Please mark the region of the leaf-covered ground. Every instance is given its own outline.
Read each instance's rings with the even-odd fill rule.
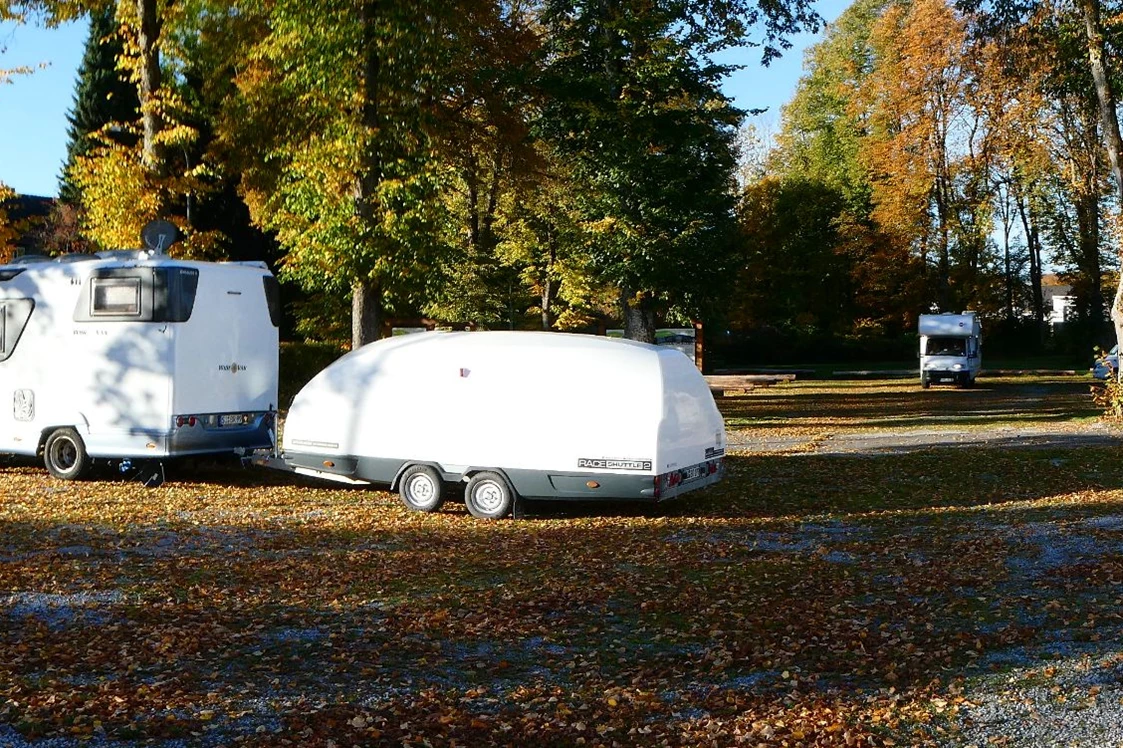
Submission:
[[[475,521],[456,503],[435,515],[409,514],[390,494],[291,480],[279,474],[219,465],[177,465],[162,488],[150,490],[108,474],[80,484],[56,481],[31,462],[0,463],[0,746],[180,746],[525,745],[531,738],[540,745],[966,745],[1014,738],[1005,704],[1034,695],[1021,724],[1056,702],[1089,725],[1119,705],[1123,664],[1123,467],[1118,446],[1057,439],[1027,446],[1017,441],[822,455],[814,446],[842,432],[1035,429],[1064,436],[1099,428],[1084,379],[981,380],[977,390],[929,389],[899,380],[781,385],[721,401],[735,443],[724,483],[670,505],[540,505],[524,521]],[[1108,723],[1104,745],[1123,740]],[[792,439],[780,450],[767,450],[770,439]]]

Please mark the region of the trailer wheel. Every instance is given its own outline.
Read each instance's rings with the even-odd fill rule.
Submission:
[[[399,498],[409,510],[428,513],[438,511],[444,502],[443,485],[441,477],[435,469],[426,465],[412,465],[404,471],[399,481]]]
[[[45,442],[43,458],[46,469],[54,477],[66,480],[73,480],[82,477],[88,470],[91,462],[83,441],[77,432],[71,428],[60,428],[51,433]]]
[[[465,505],[471,515],[481,519],[501,519],[512,511],[514,493],[504,477],[495,472],[485,471],[476,474],[469,481],[465,489]]]

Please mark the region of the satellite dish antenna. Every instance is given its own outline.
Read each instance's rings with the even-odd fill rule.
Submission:
[[[144,227],[141,234],[142,241],[146,248],[159,254],[163,253],[180,238],[179,229],[172,223],[165,220],[153,220]]]

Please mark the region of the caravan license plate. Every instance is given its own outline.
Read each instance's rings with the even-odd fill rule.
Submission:
[[[242,415],[232,414],[230,415],[222,415],[219,420],[220,426],[225,426],[242,425]]]
[[[693,466],[681,471],[682,479],[684,482],[694,480],[701,477],[703,474],[703,466]]]

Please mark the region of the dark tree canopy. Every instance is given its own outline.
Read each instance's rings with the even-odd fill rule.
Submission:
[[[66,165],[60,179],[60,198],[67,203],[76,203],[79,197],[78,191],[69,174],[77,157],[87,155],[96,143],[93,135],[112,123],[132,123],[139,115],[139,105],[136,88],[119,69],[116,59],[123,53],[123,46],[117,34],[117,25],[113,7],[91,11],[90,28],[83,58],[80,65],[72,109],[67,116],[69,124],[68,133],[69,139]]]

